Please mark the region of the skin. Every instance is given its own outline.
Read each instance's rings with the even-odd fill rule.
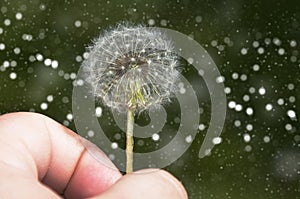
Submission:
[[[168,172],[158,169],[153,169],[143,170],[123,176],[120,173],[104,153],[94,145],[53,120],[43,115],[34,113],[11,113],[0,116],[0,198],[70,198],[75,199],[80,198],[117,199],[157,198],[188,199],[187,194],[181,183]],[[89,153],[82,144],[82,142],[86,142],[85,146],[89,147]],[[98,161],[93,157],[97,156]]]

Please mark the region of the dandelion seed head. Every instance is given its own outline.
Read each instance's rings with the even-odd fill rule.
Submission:
[[[86,81],[92,86],[95,97],[100,97],[105,105],[113,109],[122,110],[127,110],[129,106],[134,106],[137,111],[144,110],[168,102],[177,89],[176,82],[179,76],[178,65],[178,59],[174,51],[174,47],[171,40],[162,32],[153,28],[146,28],[142,26],[133,26],[121,24],[114,29],[106,32],[94,41],[94,44],[88,48],[89,57],[83,63],[86,76]]]

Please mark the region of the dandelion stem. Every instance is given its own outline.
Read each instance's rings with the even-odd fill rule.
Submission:
[[[128,108],[127,117],[127,124],[126,141],[126,173],[132,173],[133,169],[133,147],[134,143],[133,136],[134,116],[134,109],[132,108]]]

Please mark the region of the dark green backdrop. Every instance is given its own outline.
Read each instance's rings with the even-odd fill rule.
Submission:
[[[177,161],[165,168],[183,182],[191,199],[209,198],[218,199],[228,198],[237,199],[263,199],[267,198],[282,199],[300,198],[300,135],[299,131],[300,99],[300,1],[247,1],[229,0],[225,1],[159,0],[116,1],[34,0],[0,0],[0,114],[16,111],[33,111],[46,114],[76,131],[72,118],[72,84],[84,56],[85,48],[101,31],[122,21],[168,28],[176,30],[191,36],[207,50],[214,60],[225,79],[226,92],[229,105],[240,104],[242,109],[237,106],[228,109],[226,121],[221,144],[216,146],[209,157],[198,159],[198,152],[210,120],[210,102],[204,82],[196,72],[189,69],[188,65],[182,60],[183,73],[194,84],[202,85],[204,89],[199,101],[202,110],[200,131],[188,151]],[[171,130],[161,136],[173,136]],[[152,147],[150,139],[146,146]],[[202,129],[203,124],[206,128]]]

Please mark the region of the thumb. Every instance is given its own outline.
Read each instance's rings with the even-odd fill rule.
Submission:
[[[92,199],[113,199],[117,198],[128,199],[141,199],[139,198],[148,199],[154,199],[152,198],[161,199],[169,198],[176,199],[187,199],[188,197],[186,191],[182,185],[177,179],[167,172],[163,170],[155,169],[144,169],[134,173],[125,175],[120,179],[105,192],[98,196]]]

